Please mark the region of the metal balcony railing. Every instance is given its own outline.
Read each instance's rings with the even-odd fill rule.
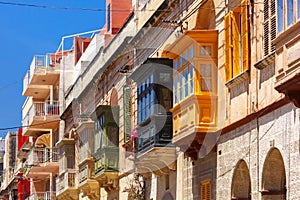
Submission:
[[[57,65],[55,64],[59,63],[59,62],[61,55],[55,54],[48,54],[44,55],[36,55],[34,56],[30,65],[30,70],[28,70],[24,77],[23,85],[24,87],[23,89],[25,90],[28,86],[29,85],[34,73],[38,72],[40,73],[44,73],[48,70],[51,71],[55,70]]]
[[[25,116],[24,115],[23,122],[23,126],[29,126],[32,121],[34,117],[42,117],[59,115],[59,101],[53,101],[48,100],[44,102],[33,102],[32,106],[30,108]]]
[[[56,196],[55,191],[48,191],[46,192],[37,192],[32,194],[27,198],[25,199],[28,200],[56,200]]]
[[[27,165],[32,166],[34,166],[42,163],[53,162],[58,162],[58,152],[56,148],[48,149],[50,148],[39,148],[33,147],[30,152],[26,161]]]
[[[59,194],[63,192],[68,189],[72,189],[77,187],[77,175],[75,174],[79,173],[74,169],[68,169],[67,171],[62,174],[58,177],[56,179],[56,186],[57,194]]]

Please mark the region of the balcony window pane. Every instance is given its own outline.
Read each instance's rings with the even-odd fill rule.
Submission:
[[[141,99],[139,99],[138,102],[138,123],[142,122],[141,121],[141,114],[142,106]]]
[[[189,55],[188,57],[189,52],[187,50],[184,54],[184,63],[186,63],[189,59]]]
[[[67,169],[74,169],[74,156],[67,156]]]
[[[178,70],[178,61],[175,61],[174,64],[174,70]]]
[[[154,114],[154,110],[155,100],[155,96],[154,89],[152,89],[151,92],[150,101],[151,99],[150,106],[150,110],[151,114]]]
[[[201,82],[201,91],[212,91],[212,69],[211,64],[201,64],[200,66]]]
[[[189,93],[188,88],[188,83],[189,79],[188,74],[188,68],[184,70],[184,83],[185,81],[184,85],[184,89],[185,97],[188,97]]]
[[[300,0],[297,0],[297,19],[299,19],[300,17]]]
[[[178,84],[177,86],[178,82],[178,78],[176,78],[178,77],[174,78],[174,90],[173,88],[174,94],[173,92],[174,96],[173,94],[174,98],[174,104],[178,103],[177,102],[177,96]]]
[[[182,90],[183,84],[183,78],[181,74],[178,76],[180,76],[179,87],[179,100],[181,101],[183,99],[182,92],[183,88]]]
[[[284,14],[283,9],[283,0],[277,0],[277,21],[278,25],[277,23],[278,32],[277,32],[278,34],[282,32],[283,30],[283,18]]]
[[[287,0],[287,25],[288,27],[294,23],[294,0]]]
[[[180,58],[179,61],[180,59],[179,67],[180,69],[183,65],[183,58],[181,56]]]
[[[211,56],[212,55],[211,52],[211,46],[200,46],[200,56]]]
[[[194,92],[194,68],[192,64],[190,67],[190,93],[193,94]]]
[[[154,81],[154,77],[153,72],[150,76],[150,83],[151,85]]]
[[[190,49],[190,58],[191,60],[194,56],[194,50],[193,45]]]

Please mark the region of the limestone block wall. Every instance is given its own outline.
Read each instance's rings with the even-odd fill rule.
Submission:
[[[231,199],[231,189],[234,170],[239,161],[245,161],[249,169],[251,185],[251,189],[252,199],[264,199],[261,192],[263,189],[263,180],[262,182],[264,164],[270,150],[275,149],[279,150],[283,159],[286,179],[286,187],[287,191],[286,195],[286,199],[296,199],[300,196],[300,192],[298,188],[300,175],[299,164],[300,160],[299,153],[299,109],[296,109],[292,104],[288,104],[260,117],[232,131],[222,135],[219,140],[217,150],[217,182],[216,199]],[[272,160],[272,162],[279,162],[276,160]]]

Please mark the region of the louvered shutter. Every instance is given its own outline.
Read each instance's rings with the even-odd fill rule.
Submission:
[[[130,99],[131,93],[131,88],[129,87],[124,87],[123,92],[123,106],[124,124],[124,142],[125,142],[130,138],[131,126],[131,97]]]
[[[225,39],[225,66],[226,82],[230,80],[232,77],[232,46],[233,48],[232,41],[232,29],[231,31],[232,24],[231,24],[233,12],[231,10],[224,18]]]
[[[276,21],[276,0],[264,0],[264,23],[263,36],[263,40],[264,56],[266,56],[273,52],[275,49],[274,43],[273,45],[272,42],[276,37],[277,28]]]
[[[233,74],[232,72],[233,77],[231,78],[235,77],[241,73],[240,66],[241,65],[240,60],[241,55],[240,52],[240,43],[241,45],[240,36],[240,27],[236,20],[236,19],[233,13],[232,13],[231,17],[232,23],[232,33],[233,57]]]
[[[206,181],[202,181],[200,185],[200,190],[201,198],[199,199],[204,200],[211,200],[211,181],[209,180],[204,180]]]
[[[241,15],[242,23],[241,22],[242,28],[242,58],[243,72],[247,71],[249,68],[249,28],[248,11],[248,0],[244,0],[242,3],[241,11]]]

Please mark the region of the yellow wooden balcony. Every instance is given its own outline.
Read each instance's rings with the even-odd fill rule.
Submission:
[[[30,66],[30,69],[25,75],[23,83],[23,96],[32,96],[35,98],[46,98],[49,94],[50,90],[50,86],[53,86],[58,81],[60,73],[59,70],[59,64],[57,63],[51,62],[51,60],[50,55],[35,55]]]
[[[172,142],[194,160],[198,159],[198,154],[201,147],[207,134],[216,132],[218,123],[217,120],[217,104],[218,100],[217,93],[217,64],[218,30],[187,30],[178,39],[168,46],[163,55],[169,58],[173,59],[173,96],[174,104],[171,110],[173,119],[173,137]]]

